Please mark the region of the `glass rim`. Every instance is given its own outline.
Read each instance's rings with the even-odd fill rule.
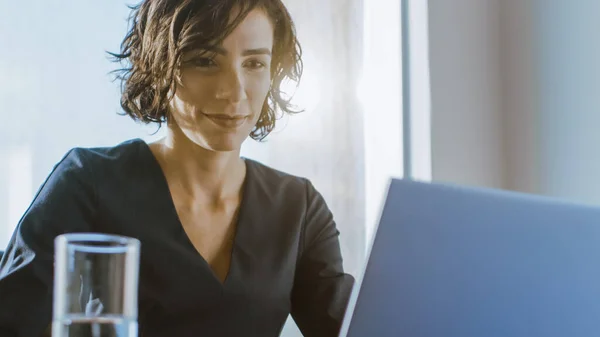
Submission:
[[[90,243],[101,244],[103,243],[115,245],[118,245],[111,248],[130,247],[140,247],[140,241],[134,238],[121,235],[102,233],[86,232],[79,232],[77,233],[67,233],[59,235],[55,238],[55,245],[63,244],[76,246],[84,248],[87,247],[93,247],[86,244]],[[94,248],[107,248],[112,246],[93,245]]]

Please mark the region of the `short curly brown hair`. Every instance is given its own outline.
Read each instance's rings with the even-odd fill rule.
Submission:
[[[115,62],[127,62],[126,66],[112,72],[117,74],[115,79],[121,81],[121,105],[126,115],[145,124],[156,123],[160,126],[169,120],[168,105],[175,91],[176,78],[182,55],[199,46],[215,46],[221,43],[253,9],[263,9],[271,20],[274,27],[274,40],[271,68],[271,86],[258,120],[250,135],[255,140],[262,140],[274,129],[276,120],[284,113],[299,113],[290,102],[291,94],[282,91],[282,82],[289,81],[299,83],[303,67],[301,56],[302,50],[296,36],[295,27],[290,15],[281,0],[145,0],[135,6],[130,7],[132,13],[129,19],[130,27],[118,53],[109,53]]]

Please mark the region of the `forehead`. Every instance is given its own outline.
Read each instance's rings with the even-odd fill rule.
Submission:
[[[248,14],[232,32],[224,39],[222,44],[224,48],[228,49],[245,48],[267,48],[271,49],[273,44],[274,29],[271,21],[267,14],[262,9],[255,9],[248,13]]]

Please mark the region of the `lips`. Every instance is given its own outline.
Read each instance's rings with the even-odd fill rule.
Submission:
[[[202,115],[209,119],[215,124],[224,128],[236,128],[244,124],[248,117],[249,116],[240,116],[242,115],[234,116],[222,114],[203,114]]]

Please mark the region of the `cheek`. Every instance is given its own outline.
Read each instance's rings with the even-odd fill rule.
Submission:
[[[198,88],[183,87],[179,86],[176,88],[176,92],[170,103],[171,112],[179,124],[192,123],[196,121],[198,117],[197,109],[203,107],[207,99],[206,96],[206,92]]]
[[[251,99],[251,103],[253,107],[257,107],[261,108],[269,92],[270,88],[270,78],[266,78],[258,79],[252,83],[251,87],[250,85],[249,95]]]
[[[178,92],[169,103],[171,116],[177,124],[183,127],[191,123],[195,122],[194,106],[191,104]]]
[[[215,88],[214,81],[207,77],[196,74],[192,71],[186,71],[182,74],[180,82],[182,84],[177,86],[177,92],[181,99],[192,104],[201,104],[211,97],[215,97]]]

